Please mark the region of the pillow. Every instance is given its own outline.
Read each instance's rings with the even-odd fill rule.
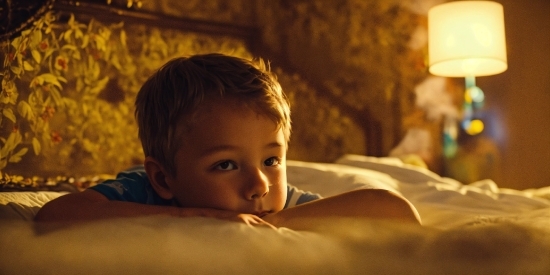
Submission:
[[[404,163],[401,159],[393,157],[374,157],[361,155],[347,154],[336,160],[335,163],[367,169],[374,170],[386,174],[399,181],[409,183],[443,182],[446,182],[457,185],[462,183],[449,178],[443,178],[437,174],[425,168],[415,165]]]
[[[398,182],[389,175],[377,171],[369,170],[340,164],[326,163],[317,163],[292,160],[287,160],[287,179],[290,184],[302,190],[317,193],[323,197],[333,196],[341,193],[359,189],[372,188],[390,190],[399,194]]]

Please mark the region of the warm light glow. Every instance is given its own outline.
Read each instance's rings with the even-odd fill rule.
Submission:
[[[450,77],[483,76],[501,73],[507,69],[507,61],[505,39],[503,7],[499,3],[488,1],[458,1],[441,4],[430,9],[428,13],[429,61],[429,72],[435,75]]]

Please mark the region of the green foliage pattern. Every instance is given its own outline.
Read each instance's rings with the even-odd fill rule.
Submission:
[[[133,115],[134,98],[141,85],[152,72],[172,57],[210,51],[224,52],[245,57],[250,56],[243,43],[237,40],[217,38],[174,30],[163,30],[143,25],[126,25],[122,23],[107,25],[92,19],[86,24],[80,22],[72,15],[63,23],[54,12],[49,12],[34,23],[32,28],[24,31],[17,37],[0,45],[4,58],[3,68],[1,72],[2,88],[0,95],[0,171],[25,175],[40,173],[47,175],[66,174],[81,175],[101,173],[115,173],[133,164],[140,163],[143,156]]]

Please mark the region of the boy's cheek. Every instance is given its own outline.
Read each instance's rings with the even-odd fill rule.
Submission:
[[[286,166],[286,162],[285,165],[283,167],[280,180],[280,188],[282,205],[281,206],[281,210],[283,209],[287,199],[287,185],[288,187],[287,179]]]
[[[280,184],[279,185],[274,195],[273,202],[273,204],[274,210],[279,211],[283,209],[286,202],[287,196],[287,185],[286,180]]]

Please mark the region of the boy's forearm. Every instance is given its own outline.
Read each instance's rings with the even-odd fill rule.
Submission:
[[[48,203],[42,207],[35,217],[35,221],[79,221],[126,217],[134,217],[156,215],[165,215],[181,217],[191,217],[195,216],[210,217],[221,217],[235,215],[233,212],[213,209],[193,208],[183,208],[172,206],[167,206],[149,205],[136,203],[116,201],[110,201],[98,194],[89,193],[71,194],[60,197],[55,200]]]
[[[122,217],[132,217],[158,214],[177,215],[177,208],[173,207],[168,207],[141,205],[136,203],[109,201],[90,202],[81,200],[78,196],[72,196],[69,194],[48,203],[42,207],[35,217],[35,221],[73,221],[92,220]]]
[[[293,229],[307,229],[307,225],[300,221],[305,218],[341,217],[356,218],[368,218],[392,220],[420,224],[420,218],[415,208],[406,200],[390,191],[373,189],[362,189],[311,202],[291,208],[285,209],[276,213],[263,217],[264,220],[278,227],[287,227]]]

